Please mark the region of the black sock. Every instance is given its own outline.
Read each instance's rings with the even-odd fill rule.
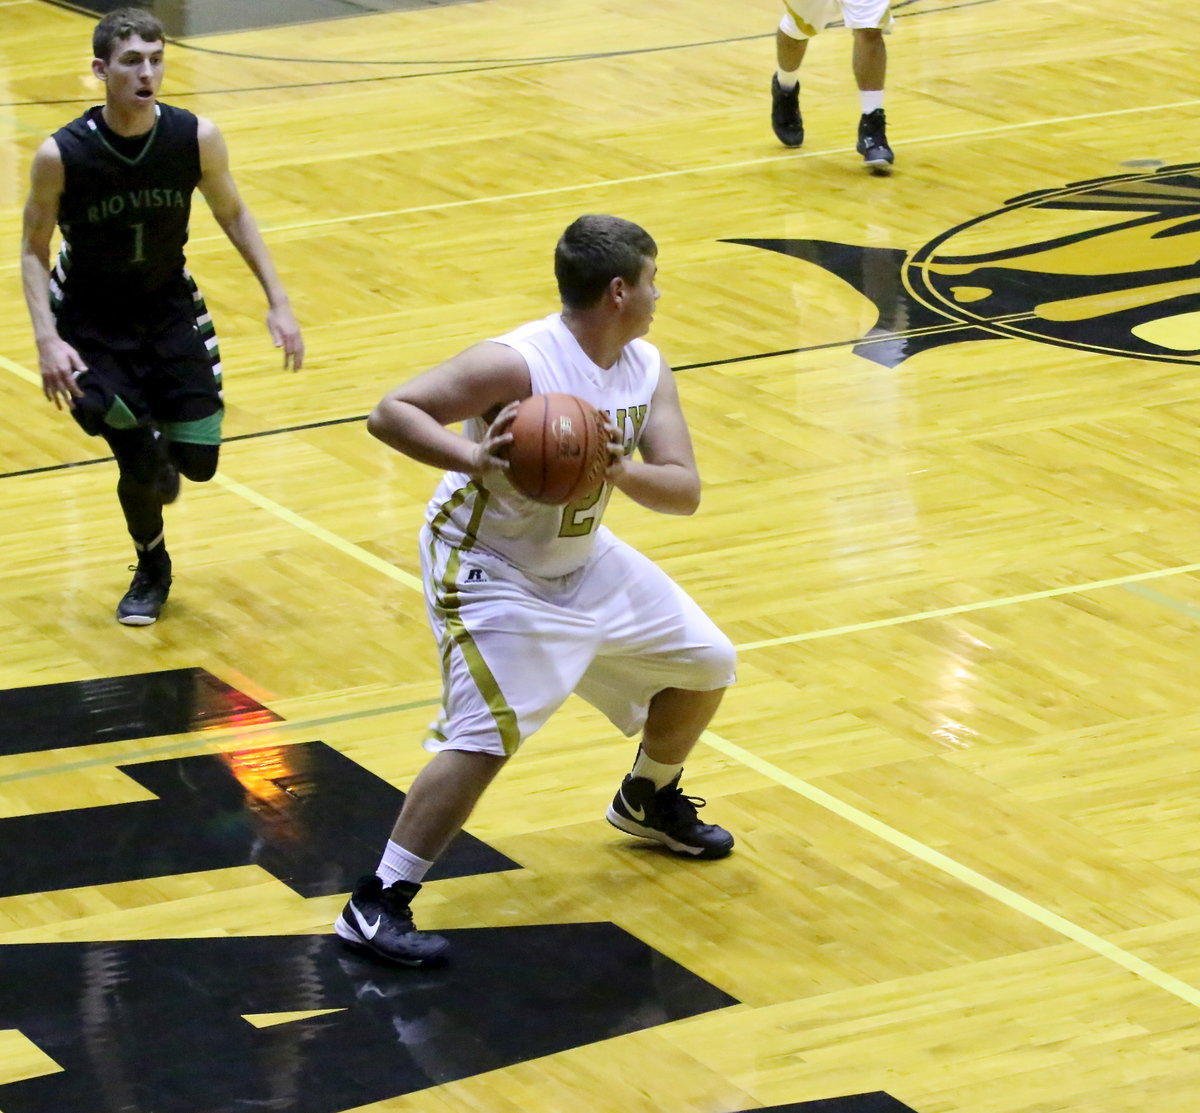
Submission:
[[[135,549],[137,553],[139,569],[170,573],[171,561],[166,547],[163,533],[160,531],[157,536],[147,542],[141,542],[134,538]]]

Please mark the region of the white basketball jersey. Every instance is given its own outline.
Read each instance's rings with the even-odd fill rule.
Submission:
[[[435,534],[458,549],[494,554],[529,575],[555,579],[583,567],[589,557],[611,491],[606,483],[593,495],[565,506],[545,506],[522,496],[502,475],[489,480],[487,486],[464,473],[446,471],[427,509],[426,518]],[[528,364],[533,394],[558,392],[576,395],[608,415],[624,434],[626,456],[632,453],[640,438],[659,376],[662,359],[654,345],[637,338],[627,345],[612,368],[604,369],[590,361],[558,313],[527,324],[494,340],[517,351]],[[487,423],[478,417],[463,424],[463,433],[478,443],[486,433]]]

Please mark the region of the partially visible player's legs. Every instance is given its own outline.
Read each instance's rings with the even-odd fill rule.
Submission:
[[[641,751],[657,762],[681,767],[715,714],[724,696],[725,688],[706,691],[696,691],[674,688],[665,688],[656,693],[651,699],[641,741]]]
[[[412,783],[376,871],[360,881],[335,924],[335,932],[349,944],[396,963],[415,966],[441,961],[449,946],[444,938],[416,930],[410,905],[429,869],[463,827],[483,793],[524,738],[536,731],[569,695],[593,654],[588,619],[536,593],[516,569],[433,540],[427,526],[421,537],[422,567],[430,624],[442,648],[443,704],[441,717],[430,727],[424,746],[435,753]]]
[[[123,429],[105,428],[102,433],[117,460],[119,471],[117,494],[137,556],[133,580],[118,605],[115,616],[124,625],[149,625],[156,621],[168,596],[172,578],[171,560],[164,540],[163,500],[159,485],[164,450],[160,444],[155,430],[145,426]]]
[[[727,856],[734,846],[733,836],[721,827],[700,822],[697,812],[705,803],[702,799],[685,795],[679,786],[685,760],[717,710],[725,689],[705,691],[666,688],[652,696],[639,750],[631,772],[626,776],[606,814],[608,821],[625,832],[662,843],[675,852],[692,857],[708,859]]]
[[[507,756],[460,750],[443,750],[434,755],[411,785],[391,835],[391,841],[404,848],[412,855],[431,862],[436,859],[465,824],[478,801],[507,760]],[[424,870],[418,876],[414,872],[404,871],[394,875],[412,881],[422,881]]]
[[[883,31],[877,28],[854,28],[852,61],[854,74],[860,95],[862,113],[859,124],[856,149],[863,156],[865,165],[877,172],[887,172],[894,160],[894,155],[887,141],[885,115],[883,106],[887,56]]]
[[[152,341],[147,358],[155,370],[142,384],[150,408],[158,423],[161,468],[157,483],[164,504],[173,503],[179,494],[181,475],[196,483],[210,480],[216,472],[224,413],[220,352],[215,330],[202,295],[190,275],[185,273],[172,307],[173,317],[164,322],[160,333]]]
[[[129,588],[118,604],[116,618],[124,625],[148,626],[157,620],[168,597],[172,580],[172,563],[165,544],[163,505],[178,495],[178,472],[199,483],[215,474],[220,446],[174,442],[166,443],[159,431],[145,425],[128,429],[104,428],[102,434],[112,450],[119,466],[118,497],[137,556],[134,575]],[[176,475],[172,491],[167,474]]]
[[[164,326],[144,357],[151,370],[140,378],[139,389],[155,424],[151,434],[152,474],[141,482],[152,489],[148,492],[139,488],[132,496],[154,506],[161,536],[162,507],[178,499],[181,475],[194,482],[206,482],[214,476],[218,465],[224,409],[220,389],[219,354],[209,321],[210,348],[192,312],[192,295],[188,293],[184,306]],[[165,558],[165,571],[142,556],[129,591],[118,606],[118,620],[124,624],[147,625],[157,620],[171,583],[169,558]]]
[[[725,690],[735,680],[736,654],[731,643],[693,599],[652,560],[605,532],[597,540],[598,558],[580,609],[594,616],[605,639],[577,686],[576,693],[601,711],[629,737],[641,732],[641,743],[630,773],[625,777],[605,815],[609,822],[627,833],[654,840],[685,856],[700,858],[722,857],[731,851],[734,839],[726,830],[699,822],[697,811],[704,801],[684,794],[678,789],[685,761],[719,706]]]
[[[167,454],[170,465],[175,471],[193,482],[200,483],[210,481],[215,474],[218,466],[220,446],[216,444],[199,444],[169,439],[167,445]],[[164,497],[164,502],[173,501]]]
[[[181,486],[180,477],[184,476],[194,482],[205,482],[213,478],[216,472],[219,455],[219,444],[195,444],[172,439],[169,433],[159,428],[156,432],[155,445],[158,457],[158,464],[155,485],[163,504],[168,505],[176,501],[180,493]]]
[[[852,66],[857,85],[863,98],[864,111],[869,111],[882,106],[884,85],[886,76],[886,45],[882,31],[875,28],[855,28],[853,32]]]
[[[178,497],[180,473],[199,483],[212,478],[219,457],[223,411],[219,350],[212,324],[195,284],[187,276],[180,290],[161,307],[159,332],[128,348],[129,337],[123,334],[111,344],[94,339],[98,322],[58,320],[61,334],[77,348],[88,369],[76,379],[82,392],[72,406],[72,416],[87,434],[105,438],[119,466],[118,497],[137,557],[133,580],[117,607],[117,620],[126,625],[149,625],[157,620],[171,588],[172,568],[163,533],[163,506]]]
[[[794,148],[803,145],[804,129],[799,104],[799,70],[807,49],[808,39],[800,29],[793,15],[785,8],[785,14],[776,32],[776,49],[777,69],[771,82],[772,104],[772,126],[776,136],[783,145]]]
[[[352,946],[403,965],[420,966],[442,961],[449,947],[444,937],[416,930],[410,905],[433,863],[467,821],[477,802],[507,759],[505,755],[444,749],[433,756],[410,787],[376,872],[360,880],[335,924],[335,933]]]

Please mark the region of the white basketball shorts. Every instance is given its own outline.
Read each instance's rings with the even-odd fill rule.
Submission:
[[[878,28],[890,33],[893,23],[889,0],[784,0],[785,13],[779,27],[785,34],[796,39],[811,38],[831,23],[842,19],[846,27],[854,29]]]
[[[726,688],[735,678],[734,646],[691,598],[656,564],[600,526],[590,561],[578,571],[554,580],[531,578],[491,554],[453,547],[437,539],[426,525],[421,532],[422,569],[429,620],[441,652],[443,699],[441,718],[432,724],[424,744],[431,752],[449,749],[511,754],[574,692],[597,708],[625,735],[636,734],[644,724],[651,698],[665,687],[704,691]]]

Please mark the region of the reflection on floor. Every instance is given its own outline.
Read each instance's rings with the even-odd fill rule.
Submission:
[[[279,721],[281,717],[201,668],[185,668],[156,672],[12,689],[0,691],[0,755],[24,754],[56,749]]]
[[[0,1086],[0,1107],[7,1113],[79,1110],[96,1113],[208,1113],[250,1108],[278,1113],[334,1113],[738,1003],[733,999],[609,922],[450,931],[456,961],[441,969],[418,971],[386,967],[356,956],[330,935],[14,945],[0,948],[0,1029],[18,1029],[61,1069]],[[845,1107],[842,1113],[874,1113],[874,1107]]]
[[[0,873],[0,896],[51,891],[256,864],[307,898],[350,891],[357,877],[373,868],[403,800],[403,793],[331,747],[317,741],[120,766],[123,773],[155,794],[156,800],[88,807],[0,819],[0,843],[6,847],[6,866]],[[430,880],[516,869],[518,864],[462,831],[430,874]]]

